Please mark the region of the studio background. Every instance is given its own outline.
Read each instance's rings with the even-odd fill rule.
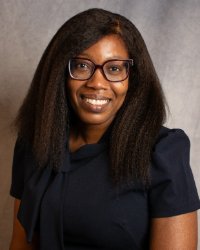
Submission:
[[[13,199],[9,195],[9,191],[11,179],[11,171],[13,151],[16,135],[10,126],[25,95],[30,85],[35,70],[44,50],[52,37],[60,26],[67,20],[75,14],[88,8],[97,7],[120,13],[130,19],[140,31],[146,43],[163,87],[170,108],[170,112],[166,125],[171,128],[182,128],[189,135],[191,142],[191,165],[198,189],[200,194],[200,170],[199,166],[200,160],[200,50],[200,0],[83,0],[0,0],[0,121],[0,224],[0,250],[7,250],[11,236],[12,228]]]

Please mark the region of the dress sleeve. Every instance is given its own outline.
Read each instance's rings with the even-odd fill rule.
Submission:
[[[12,167],[11,187],[10,188],[10,195],[14,197],[14,198],[21,199],[23,192],[24,188],[24,184],[31,173],[32,172],[34,163],[30,148],[27,143],[21,139],[18,138],[15,144],[14,151]]]
[[[154,148],[152,155],[151,178],[151,186],[149,190],[149,194],[150,216],[154,218],[159,217],[164,217],[173,216],[190,212],[194,211],[200,208],[200,203],[196,187],[190,165],[189,161],[190,143],[189,139],[186,134],[182,130],[178,129],[168,129],[164,128]]]

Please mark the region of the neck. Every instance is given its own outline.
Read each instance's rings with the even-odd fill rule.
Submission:
[[[97,143],[100,139],[107,129],[107,127],[98,126],[92,125],[79,124],[75,127],[77,128],[72,129],[72,134],[75,138],[79,138],[82,139],[85,144]]]
[[[72,127],[72,128],[70,132],[70,137],[69,141],[70,151],[75,151],[82,146],[86,144],[93,144],[98,142],[105,132],[107,130],[108,126],[103,126],[91,125],[80,123],[79,123]]]

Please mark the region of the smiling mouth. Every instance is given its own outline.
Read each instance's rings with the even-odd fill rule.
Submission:
[[[104,112],[107,108],[111,100],[111,99],[108,98],[104,96],[99,95],[95,95],[91,94],[92,95],[81,95],[82,104],[84,109],[90,112],[99,113]]]
[[[85,101],[90,104],[93,105],[99,105],[97,106],[101,105],[99,106],[107,104],[109,101],[109,99],[97,99],[85,98]]]

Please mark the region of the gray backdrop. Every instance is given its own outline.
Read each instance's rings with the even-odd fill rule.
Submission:
[[[199,168],[200,156],[199,148],[200,142],[200,115],[199,111],[200,87],[200,30],[199,26],[200,22],[200,1],[198,0],[123,0],[53,0],[0,0],[0,59],[0,169],[0,195],[1,199],[0,206],[0,249],[4,250],[8,249],[8,245],[11,233],[13,200],[9,195],[10,179],[12,158],[14,142],[16,137],[15,132],[10,129],[10,125],[26,93],[39,60],[43,52],[49,41],[57,30],[65,21],[78,12],[91,7],[99,7],[118,12],[132,20],[141,32],[148,47],[165,92],[171,112],[166,125],[170,127],[179,127],[185,130],[191,140],[191,163],[197,186],[200,192],[200,172]]]

